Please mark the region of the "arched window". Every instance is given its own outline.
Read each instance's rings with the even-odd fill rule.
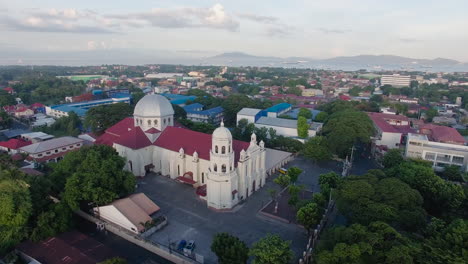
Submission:
[[[226,166],[224,163],[222,166],[222,172],[226,172]]]
[[[158,120],[156,119],[153,121],[155,126],[156,125],[158,124]]]
[[[150,127],[151,124],[151,120],[148,120],[147,122]]]
[[[218,154],[218,146],[215,146],[215,153]]]
[[[163,119],[163,123],[165,126],[166,123],[166,119]]]
[[[139,121],[141,126],[143,124],[143,120],[141,119]]]
[[[217,164],[214,164],[214,168],[213,168],[216,173],[217,171]]]
[[[222,151],[221,149],[223,155],[224,154],[225,154],[226,149],[225,146],[222,146]]]
[[[228,153],[231,153],[231,146],[229,144],[228,149]]]

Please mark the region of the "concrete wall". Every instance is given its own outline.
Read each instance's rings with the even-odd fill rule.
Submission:
[[[398,148],[400,144],[402,135],[401,133],[390,133],[384,132],[381,134],[381,138],[380,140],[376,140],[376,145],[384,145],[388,147],[389,149]]]

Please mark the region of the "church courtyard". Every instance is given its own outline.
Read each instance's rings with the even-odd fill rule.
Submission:
[[[163,229],[153,234],[149,239],[164,245],[174,242],[177,244],[180,240],[195,240],[196,248],[194,252],[203,256],[206,263],[217,263],[217,259],[210,249],[213,236],[219,232],[227,232],[239,237],[250,246],[268,233],[279,234],[283,239],[292,241],[291,247],[298,258],[302,253],[307,242],[306,231],[298,226],[280,222],[262,215],[258,211],[270,201],[269,188],[277,188],[278,186],[272,182],[270,177],[264,187],[257,191],[242,204],[235,207],[232,212],[218,212],[207,208],[206,202],[199,199],[195,193],[195,189],[188,185],[179,183],[166,177],[151,174],[138,181],[138,187],[137,192],[143,192],[161,208],[161,213],[167,216],[169,224]]]

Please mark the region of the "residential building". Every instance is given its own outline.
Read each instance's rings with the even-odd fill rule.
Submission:
[[[186,110],[187,115],[187,119],[188,119],[194,122],[211,123],[209,124],[219,125],[221,122],[224,116],[224,110],[222,107],[218,106],[210,109],[204,110],[198,111],[200,110]]]
[[[320,89],[305,89],[303,90],[302,91],[302,96],[309,96],[307,97],[314,96],[323,96],[323,91]]]
[[[410,85],[411,80],[411,76],[402,75],[398,74],[394,74],[392,75],[382,75],[381,78],[381,86],[388,85],[390,85],[394,87],[409,87]]]
[[[8,141],[4,141],[0,142],[0,151],[4,151],[11,155],[12,155],[16,154],[20,152],[19,148],[32,144],[32,142],[23,140],[21,139],[9,139]]]
[[[410,126],[409,118],[405,116],[401,115],[388,114],[382,113],[368,113],[369,118],[372,120],[376,131],[375,135],[372,139],[372,153],[378,157],[384,154],[389,149],[399,148],[405,141],[406,135],[409,133],[413,133],[415,132]]]
[[[44,141],[49,140],[54,138],[54,136],[43,132],[30,132],[28,133],[23,133],[19,135],[20,138],[26,141],[31,141],[29,142],[35,143]]]

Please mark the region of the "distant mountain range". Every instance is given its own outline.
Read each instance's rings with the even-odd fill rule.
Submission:
[[[454,60],[441,58],[431,59],[418,59],[389,55],[370,55],[346,56],[323,59],[317,59],[305,57],[288,57],[284,58],[272,56],[257,56],[239,52],[224,53],[210,57],[203,57],[199,54],[165,50],[123,49],[68,51],[36,51],[30,50],[4,49],[0,56],[0,65],[86,65],[119,64],[139,65],[144,64],[172,64],[195,65],[242,66],[264,66],[273,67],[327,69],[338,70],[355,70],[364,69],[372,71],[393,70],[425,71],[436,72],[468,72],[468,63],[464,63]]]
[[[333,65],[347,65],[376,66],[374,67],[392,65],[409,66],[428,67],[453,66],[461,64],[461,62],[454,60],[441,58],[431,59],[417,59],[391,55],[369,55],[347,56],[336,57],[327,59],[316,59],[304,57],[289,57],[285,58],[264,56],[256,56],[238,52],[233,52],[229,53],[225,53],[204,59],[204,63],[238,66],[242,65],[247,66],[268,66],[266,65],[275,66],[294,64],[313,64],[320,65],[320,64],[332,66]]]

